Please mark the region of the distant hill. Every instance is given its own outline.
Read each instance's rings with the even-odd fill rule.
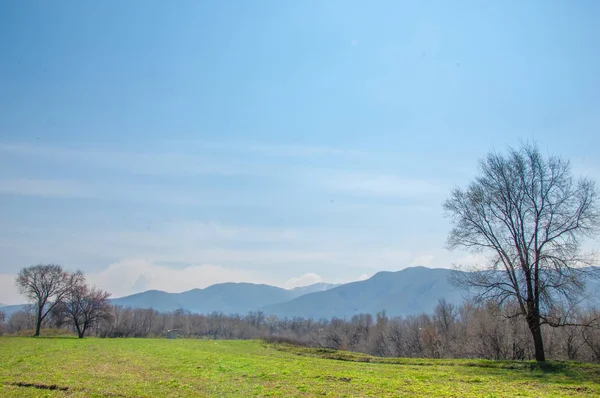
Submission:
[[[0,307],[0,311],[4,312],[7,318],[11,316],[14,313],[20,311],[27,310],[30,305],[28,304],[20,304],[18,305],[12,305],[4,306]]]
[[[395,316],[415,314],[432,311],[439,299],[443,298],[450,302],[458,304],[462,302],[464,292],[457,289],[449,282],[448,278],[452,271],[447,269],[431,269],[423,267],[414,267],[395,272],[379,272],[368,280],[351,283],[339,286],[330,290],[304,295],[288,302],[267,306],[261,309],[267,313],[282,316],[293,316],[308,317],[316,319],[336,317],[347,318],[360,313],[368,313],[375,314],[383,310],[390,316]]]
[[[210,286],[204,289],[195,289],[180,293],[169,293],[153,290],[111,300],[113,304],[134,308],[152,308],[162,312],[171,311],[181,308],[191,312],[200,313],[222,312],[228,314],[245,314],[251,311],[255,311],[263,307],[288,301],[307,293],[326,290],[337,285],[320,283],[290,290],[263,284],[239,283],[223,283]]]
[[[166,312],[181,308],[185,308],[185,303],[178,299],[178,294],[169,293],[157,290],[150,290],[144,292],[110,300],[113,305],[119,305],[132,308],[151,308],[161,312]]]

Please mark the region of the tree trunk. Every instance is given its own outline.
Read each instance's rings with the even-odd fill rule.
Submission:
[[[535,354],[535,358],[537,362],[545,362],[545,354],[541,329],[540,325],[540,321],[539,317],[532,316],[528,321],[529,328],[532,334],[534,345]]]
[[[40,333],[41,326],[42,320],[42,314],[43,308],[42,306],[38,306],[37,314],[36,319],[36,323],[34,337],[39,337]]]
[[[84,329],[80,327],[79,323],[76,320],[75,323],[76,330],[78,334],[78,338],[83,338],[84,333]]]

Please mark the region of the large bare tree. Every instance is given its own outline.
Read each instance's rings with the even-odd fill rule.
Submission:
[[[81,271],[71,272],[63,269],[60,265],[52,264],[46,265],[37,265],[24,268],[20,271],[16,278],[16,284],[21,294],[25,296],[35,307],[36,314],[35,331],[34,336],[39,336],[42,323],[46,317],[65,297],[71,287],[83,280],[83,274]]]
[[[558,157],[544,157],[534,145],[524,145],[518,149],[509,149],[507,154],[490,153],[480,163],[478,176],[465,189],[455,188],[444,204],[445,213],[451,218],[453,226],[448,238],[449,249],[461,248],[488,255],[488,262],[471,267],[457,266],[467,273],[456,273],[457,281],[462,285],[473,289],[478,299],[492,299],[500,303],[515,301],[517,310],[516,316],[523,316],[532,334],[536,361],[545,361],[545,356],[541,325],[561,326],[566,319],[552,316],[554,307],[573,302],[584,287],[584,268],[591,264],[592,255],[581,254],[581,239],[598,233],[600,217],[597,201],[597,192],[594,182],[586,178],[574,179],[569,162]]]
[[[62,302],[54,309],[54,315],[72,322],[78,334],[78,338],[83,338],[87,330],[102,320],[109,320],[111,316],[111,311],[112,307],[109,301],[110,293],[96,288],[90,287],[82,281],[71,287]]]

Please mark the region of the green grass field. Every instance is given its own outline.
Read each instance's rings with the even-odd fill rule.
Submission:
[[[498,397],[521,396],[531,397],[600,396],[600,365],[572,363],[552,363],[545,369],[541,369],[531,362],[499,362],[476,360],[381,359],[347,352],[310,349],[252,341],[170,340],[162,339],[95,339],[2,337],[0,341],[0,397],[49,396],[110,397],[223,396],[280,396],[284,397],[307,396],[362,397],[399,396],[432,397]]]

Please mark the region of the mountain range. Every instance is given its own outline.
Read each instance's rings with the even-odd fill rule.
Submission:
[[[168,293],[154,290],[112,300],[112,304],[135,308],[151,308],[161,311],[172,311],[180,308],[195,313],[221,312],[227,314],[245,314],[251,311],[258,311],[283,317],[327,318],[338,317],[345,318],[360,313],[369,313],[374,314],[384,310],[389,316],[400,316],[432,311],[439,299],[443,298],[450,302],[458,304],[464,299],[463,293],[452,285],[448,278],[452,271],[447,269],[431,269],[423,267],[413,267],[396,272],[379,272],[367,280],[340,285],[317,284],[288,290],[273,286],[245,283],[225,283],[213,285],[203,289],[195,289],[180,293]]]
[[[362,313],[375,314],[384,310],[388,316],[403,316],[432,311],[440,298],[457,305],[464,300],[464,292],[452,285],[448,278],[452,271],[448,269],[431,269],[423,267],[413,267],[395,272],[379,272],[367,280],[345,284],[326,291],[303,295],[289,301],[266,306],[260,309],[266,313],[282,316],[292,317],[296,316],[316,319],[337,317],[346,318]]]
[[[245,283],[225,283],[213,285],[203,289],[194,289],[180,293],[168,293],[163,291],[153,290],[111,300],[112,304],[133,308],[151,308],[161,312],[167,312],[181,309],[194,313],[205,313],[220,312],[226,314],[246,314],[251,311],[258,311],[283,317],[300,317],[317,319],[334,317],[347,318],[360,313],[375,314],[383,310],[390,316],[403,316],[422,313],[431,313],[441,298],[453,304],[460,304],[466,297],[465,292],[455,287],[449,280],[452,271],[448,269],[433,269],[422,267],[412,267],[395,272],[379,272],[367,280],[339,285],[320,283],[288,290],[270,285]],[[600,280],[591,280],[588,284],[588,295],[593,298],[587,304],[600,306]],[[0,307],[7,315],[26,307],[21,305]]]
[[[226,314],[245,314],[251,311],[259,310],[266,306],[290,301],[300,296],[322,291],[335,287],[336,285],[320,283],[288,290],[273,286],[261,284],[241,283],[223,283],[210,286],[204,289],[194,289],[180,293],[168,293],[161,291],[153,290],[111,300],[114,305],[136,308],[152,308],[158,311],[172,311],[178,309],[183,309],[195,313],[201,313],[222,312]]]

